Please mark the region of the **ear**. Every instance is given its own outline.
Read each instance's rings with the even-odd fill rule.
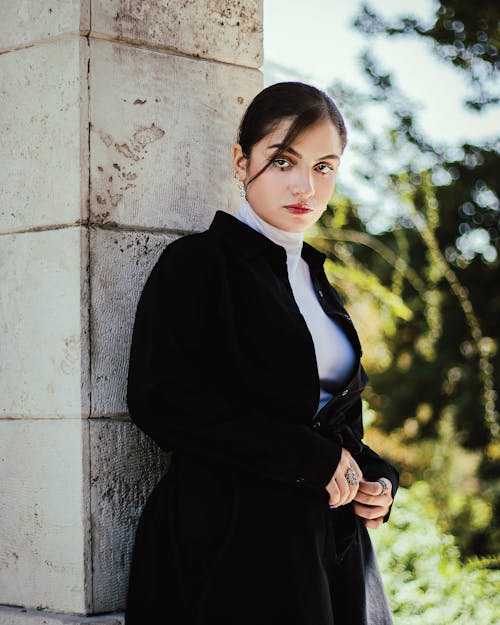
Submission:
[[[244,182],[247,176],[247,169],[249,160],[243,153],[242,148],[240,144],[235,144],[233,148],[233,170],[236,178],[241,181]]]

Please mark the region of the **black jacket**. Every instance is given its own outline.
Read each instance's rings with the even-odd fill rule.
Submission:
[[[132,420],[166,451],[175,450],[170,470],[151,498],[138,531],[129,592],[128,625],[142,622],[145,606],[164,602],[166,585],[177,589],[169,598],[171,625],[234,625],[275,623],[325,625],[341,623],[344,599],[330,586],[342,559],[354,544],[366,543],[367,535],[349,505],[330,512],[325,488],[338,464],[342,446],[351,450],[367,479],[386,476],[397,489],[397,472],[361,441],[363,434],[360,394],[367,381],[360,363],[361,349],[353,324],[323,270],[324,256],[305,243],[302,254],[309,266],[313,284],[324,311],[342,325],[356,350],[357,362],[349,383],[315,417],[319,396],[319,382],[313,342],[288,283],[285,250],[226,213],[218,212],[208,232],[183,237],[168,246],[150,275],[139,302],[134,330],[129,371],[128,403]],[[362,620],[369,610],[366,606],[345,614],[350,625],[390,623],[387,614],[377,620]],[[250,596],[260,611],[236,618],[232,611]],[[364,593],[365,575],[358,572],[358,581],[351,586]],[[194,517],[197,506],[204,520],[202,532]],[[266,616],[261,612],[271,600],[273,606]],[[160,612],[152,610],[148,617],[158,619]],[[296,590],[300,606],[291,599]],[[287,621],[282,619],[285,600]]]

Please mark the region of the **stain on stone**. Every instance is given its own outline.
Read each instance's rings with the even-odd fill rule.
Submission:
[[[136,99],[133,104],[136,105],[141,105],[146,103],[148,101],[146,100]]]
[[[103,132],[104,131],[99,131],[99,135],[101,139],[106,146],[106,147],[110,147],[112,145],[113,141],[113,140],[112,136],[108,134]]]
[[[111,144],[112,139],[111,135],[100,134],[102,140],[109,148],[112,144],[119,155],[128,159],[128,163],[112,162],[111,167],[120,173],[114,176],[109,174],[109,170],[105,172],[103,165],[98,165],[98,171],[102,173],[107,173],[107,183],[103,190],[101,187],[99,194],[95,196],[98,205],[116,207],[123,198],[125,192],[136,187],[132,182],[138,179],[138,173],[129,170],[139,161],[143,160],[148,153],[147,147],[165,136],[165,131],[153,123],[151,125],[139,126],[128,140],[123,143],[115,142]],[[101,213],[94,218],[97,225],[111,225],[108,219],[109,213]],[[139,103],[145,103],[145,99]]]
[[[119,194],[112,194],[108,191],[109,198],[113,207],[116,207],[123,197],[123,194],[117,193]]]
[[[64,342],[65,346],[62,360],[60,366],[61,371],[65,374],[71,374],[74,370],[74,368],[79,359],[79,355],[80,337],[76,335],[74,335],[65,338]]]
[[[165,135],[165,131],[157,126],[153,123],[148,127],[139,127],[132,137],[133,147],[135,151],[139,151],[147,145],[160,139]]]
[[[242,96],[238,96],[237,99],[238,104],[243,104],[244,100],[244,98]]]
[[[106,221],[110,214],[108,210],[105,212],[96,214],[94,218],[94,222],[99,225],[103,225]]]
[[[132,159],[137,161],[140,158],[135,154],[134,154],[130,148],[127,143],[121,144],[115,143],[115,149],[121,154],[127,158]]]

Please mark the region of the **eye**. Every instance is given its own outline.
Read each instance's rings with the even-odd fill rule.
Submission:
[[[315,170],[325,175],[327,175],[335,172],[335,168],[331,165],[327,163],[320,163],[315,166]]]
[[[273,160],[273,165],[278,168],[282,170],[285,170],[291,167],[293,165],[288,160],[282,157],[278,157]]]

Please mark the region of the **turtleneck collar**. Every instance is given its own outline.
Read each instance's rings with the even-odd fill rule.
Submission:
[[[262,234],[274,243],[284,248],[287,254],[287,258],[289,261],[291,256],[297,259],[300,259],[303,243],[304,235],[302,232],[295,233],[282,230],[270,224],[263,219],[255,212],[246,199],[243,199],[239,209],[235,215],[235,217],[256,231]]]

